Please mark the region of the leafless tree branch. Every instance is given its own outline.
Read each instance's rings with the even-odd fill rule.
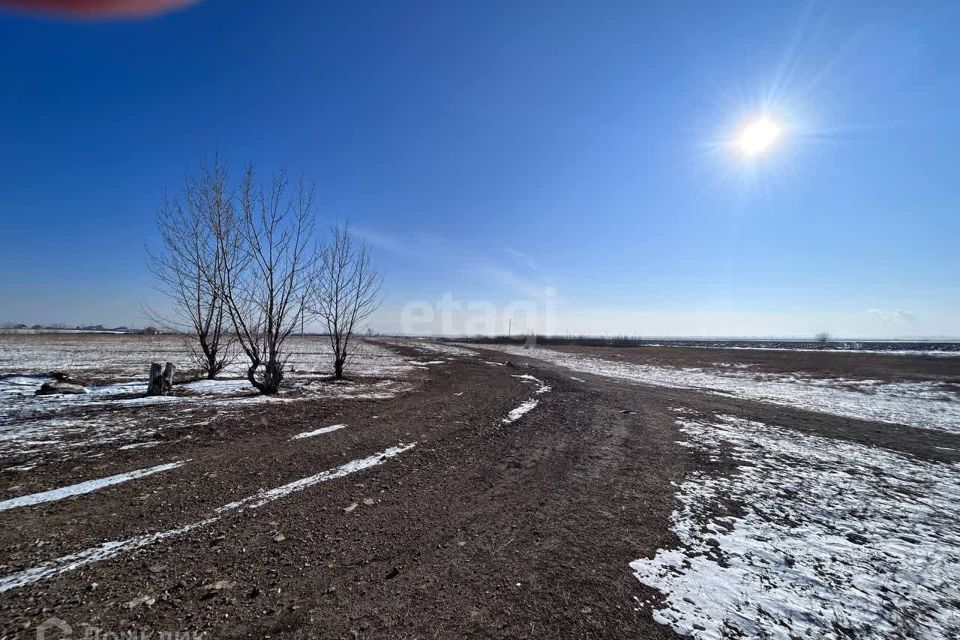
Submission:
[[[231,360],[231,338],[226,328],[224,303],[218,283],[223,256],[211,226],[211,219],[232,216],[233,203],[229,190],[226,168],[216,157],[212,165],[202,166],[197,176],[188,175],[182,192],[173,198],[168,197],[158,212],[157,224],[161,239],[161,249],[156,254],[148,250],[148,264],[158,280],[159,288],[172,303],[172,314],[164,316],[151,311],[151,316],[164,326],[189,337],[193,362],[209,378],[214,378]]]
[[[240,184],[236,208],[213,221],[211,227],[223,259],[218,286],[241,348],[248,360],[247,378],[263,394],[276,394],[283,378],[287,356],[284,352],[285,341],[301,321],[320,254],[316,251],[312,208],[315,191],[300,182],[291,194],[286,174],[280,173],[265,184],[258,184],[252,167],[249,167]]]
[[[331,228],[329,241],[322,250],[322,259],[315,283],[312,298],[312,310],[324,323],[334,355],[334,378],[342,379],[345,366],[353,352],[355,346],[354,333],[360,326],[381,304],[382,275],[372,266],[367,245],[363,242],[355,243],[346,225]]]

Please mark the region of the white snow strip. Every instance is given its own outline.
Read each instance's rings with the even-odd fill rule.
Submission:
[[[0,501],[0,511],[59,500],[96,491],[102,488],[118,484],[181,467],[186,461],[179,461],[155,466],[84,482],[55,489]]]
[[[299,433],[291,437],[290,440],[307,438],[336,431],[346,427],[346,424],[337,424],[325,427],[324,427],[309,431]]]
[[[865,420],[899,424],[919,428],[931,428],[960,433],[960,395],[948,385],[931,382],[910,382],[888,383],[872,380],[826,379],[783,374],[759,374],[736,369],[713,371],[696,368],[679,368],[617,362],[547,349],[527,349],[503,345],[490,347],[518,355],[541,359],[576,371],[645,384],[735,396],[768,403]]]
[[[519,375],[513,375],[512,377],[525,381],[534,383],[538,387],[535,393],[539,395],[551,391],[551,387],[539,379],[531,375],[525,374],[521,374]]]
[[[935,640],[960,636],[960,465],[925,461],[883,449],[811,435],[728,416],[706,421],[685,417],[678,421],[690,445],[720,458],[724,441],[741,465],[731,477],[695,472],[679,486],[672,528],[680,542],[678,549],[660,549],[652,559],[638,559],[630,565],[639,581],[664,593],[664,601],[653,606],[653,618],[682,635],[707,640],[735,637],[783,639],[804,638],[920,638]]]
[[[334,479],[381,464],[388,459],[396,456],[414,447],[416,443],[394,446],[381,452],[362,459],[351,461],[335,469],[319,473],[254,495],[218,508],[215,512],[220,513],[236,509],[243,509],[256,508],[292,493],[300,491],[316,484]]]
[[[150,534],[141,535],[119,541],[107,541],[95,547],[57,558],[34,567],[3,576],[0,580],[0,593],[59,575],[94,563],[112,558],[126,552],[142,548],[162,540],[181,535],[197,528],[213,523],[220,518],[214,517],[173,529]]]
[[[460,346],[456,346],[446,343],[439,343],[426,341],[408,340],[398,340],[397,343],[401,345],[411,346],[423,352],[429,352],[455,356],[465,356],[469,357],[476,356],[477,352],[471,349]]]
[[[502,423],[507,424],[513,423],[527,413],[533,410],[538,405],[539,401],[535,399],[530,399],[525,401],[519,406],[515,408],[508,413],[507,417],[502,420]]]
[[[530,398],[508,413],[507,417],[502,420],[502,423],[507,424],[513,423],[527,413],[533,410],[538,405],[539,401],[534,398]],[[551,387],[539,379],[531,375],[525,374],[511,376],[522,381],[535,384],[537,388],[534,393],[539,396],[552,390]]]
[[[155,441],[153,442],[143,442],[133,443],[125,445],[118,447],[118,450],[130,450],[140,448],[147,448],[156,446],[160,443]]]
[[[225,505],[215,510],[215,515],[200,521],[169,530],[136,536],[120,541],[109,541],[92,548],[57,558],[34,567],[3,576],[0,580],[0,593],[68,572],[100,561],[109,559],[128,551],[139,549],[159,541],[177,536],[218,521],[225,513],[236,510],[254,509],[297,491],[302,490],[319,483],[335,479],[376,466],[397,455],[414,447],[416,443],[392,447],[362,459],[354,460],[338,467]]]
[[[484,363],[485,364],[493,366],[505,366],[505,363],[492,361],[483,361]]]

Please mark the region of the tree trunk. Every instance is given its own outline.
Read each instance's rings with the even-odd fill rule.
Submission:
[[[219,374],[222,367],[218,364],[217,353],[214,351],[209,351],[206,353],[207,363],[205,375],[207,379],[214,379]]]
[[[278,392],[280,384],[282,380],[283,374],[281,366],[275,362],[269,362],[265,368],[264,383],[265,389],[264,393],[271,394],[275,394]]]
[[[334,379],[339,380],[343,378],[345,359],[343,358],[335,358],[335,366]]]
[[[266,363],[262,380],[257,379],[256,371],[259,365],[252,365],[248,367],[247,374],[248,381],[262,394],[267,395],[273,395],[278,393],[283,375],[282,369],[276,362]]]
[[[172,362],[167,362],[164,368],[163,375],[163,394],[166,395],[172,392],[172,389],[174,381],[175,366]]]

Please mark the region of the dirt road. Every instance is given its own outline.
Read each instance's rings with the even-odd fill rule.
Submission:
[[[480,357],[457,357],[422,365],[413,376],[417,390],[382,400],[302,400],[210,413],[208,424],[181,434],[174,429],[163,444],[148,448],[105,448],[83,464],[50,464],[23,479],[4,473],[0,500],[177,461],[181,466],[77,496],[0,510],[0,637],[36,637],[36,627],[53,616],[72,626],[74,638],[86,632],[196,632],[211,638],[664,638],[676,635],[651,617],[649,605],[659,596],[632,576],[630,562],[676,543],[670,528],[677,484],[694,471],[730,472],[730,463],[678,443],[677,409],[704,415],[720,412],[855,442],[869,442],[930,460],[959,460],[960,436],[796,410],[740,399],[653,387],[577,373],[539,361],[483,351]],[[422,353],[401,348],[405,356],[427,362]],[[157,419],[165,409],[157,406],[144,420]],[[312,436],[293,437],[325,427],[335,427]]]

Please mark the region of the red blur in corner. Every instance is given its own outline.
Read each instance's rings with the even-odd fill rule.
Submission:
[[[141,17],[156,15],[195,4],[198,0],[0,0],[0,7],[47,14],[89,19]]]

